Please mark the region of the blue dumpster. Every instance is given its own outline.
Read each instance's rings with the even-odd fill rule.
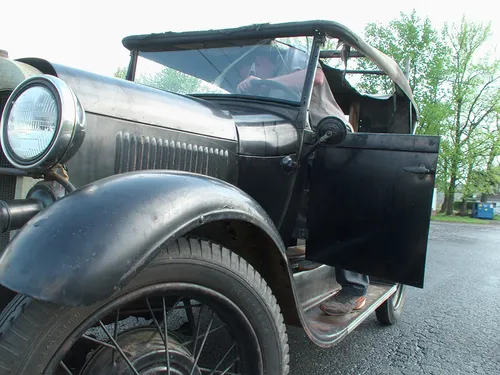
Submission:
[[[494,207],[493,203],[491,203],[473,202],[472,213],[472,217],[474,218],[483,219],[487,219],[492,220],[494,217]]]

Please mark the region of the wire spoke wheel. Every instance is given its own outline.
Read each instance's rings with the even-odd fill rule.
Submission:
[[[257,339],[245,317],[236,305],[220,294],[212,290],[195,285],[177,283],[156,285],[142,288],[121,297],[98,310],[74,331],[56,353],[48,367],[48,373],[80,375],[106,374],[111,375],[127,374],[142,375],[164,374],[177,375],[224,374],[230,375],[252,374],[261,372]]]
[[[123,288],[105,300],[87,306],[71,307],[40,301],[21,295],[17,296],[0,315],[0,375],[134,375],[197,375],[216,374],[239,375],[287,374],[289,357],[286,330],[279,307],[270,289],[260,275],[243,259],[226,248],[200,240],[182,238],[167,246],[163,246],[157,256]]]

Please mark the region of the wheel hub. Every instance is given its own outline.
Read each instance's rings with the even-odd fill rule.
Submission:
[[[164,342],[157,329],[153,327],[141,327],[124,332],[117,337],[117,342],[120,348],[127,357],[137,372],[141,375],[158,375],[167,374],[170,368],[169,375],[202,375],[199,367],[195,365],[195,359],[191,352],[181,344],[179,339],[173,332],[168,332],[168,356],[169,366],[167,366],[167,359]],[[132,374],[131,367],[118,351],[109,347],[102,346],[91,356],[80,375],[119,375]]]

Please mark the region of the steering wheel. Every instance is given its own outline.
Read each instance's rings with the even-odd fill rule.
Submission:
[[[284,91],[292,100],[300,101],[301,99],[300,94],[295,91],[289,87],[276,81],[268,80],[262,79],[264,80],[255,80],[251,81],[251,85],[247,92],[257,95],[258,92],[266,88],[269,90],[272,89],[276,89]]]

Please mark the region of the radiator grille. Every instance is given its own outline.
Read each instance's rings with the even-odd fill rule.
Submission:
[[[15,198],[16,178],[15,176],[0,175],[0,200],[9,200]],[[4,107],[11,92],[0,91],[0,117],[3,112]],[[0,234],[0,253],[4,250],[7,245],[9,241],[9,233]],[[12,168],[12,165],[8,161],[0,147],[0,167],[7,168]]]
[[[117,136],[115,166],[115,173],[120,173],[139,170],[152,169],[168,169],[193,172],[219,178],[224,178],[228,169],[228,151],[221,149],[182,142],[158,138],[132,135],[128,133],[119,132]]]

